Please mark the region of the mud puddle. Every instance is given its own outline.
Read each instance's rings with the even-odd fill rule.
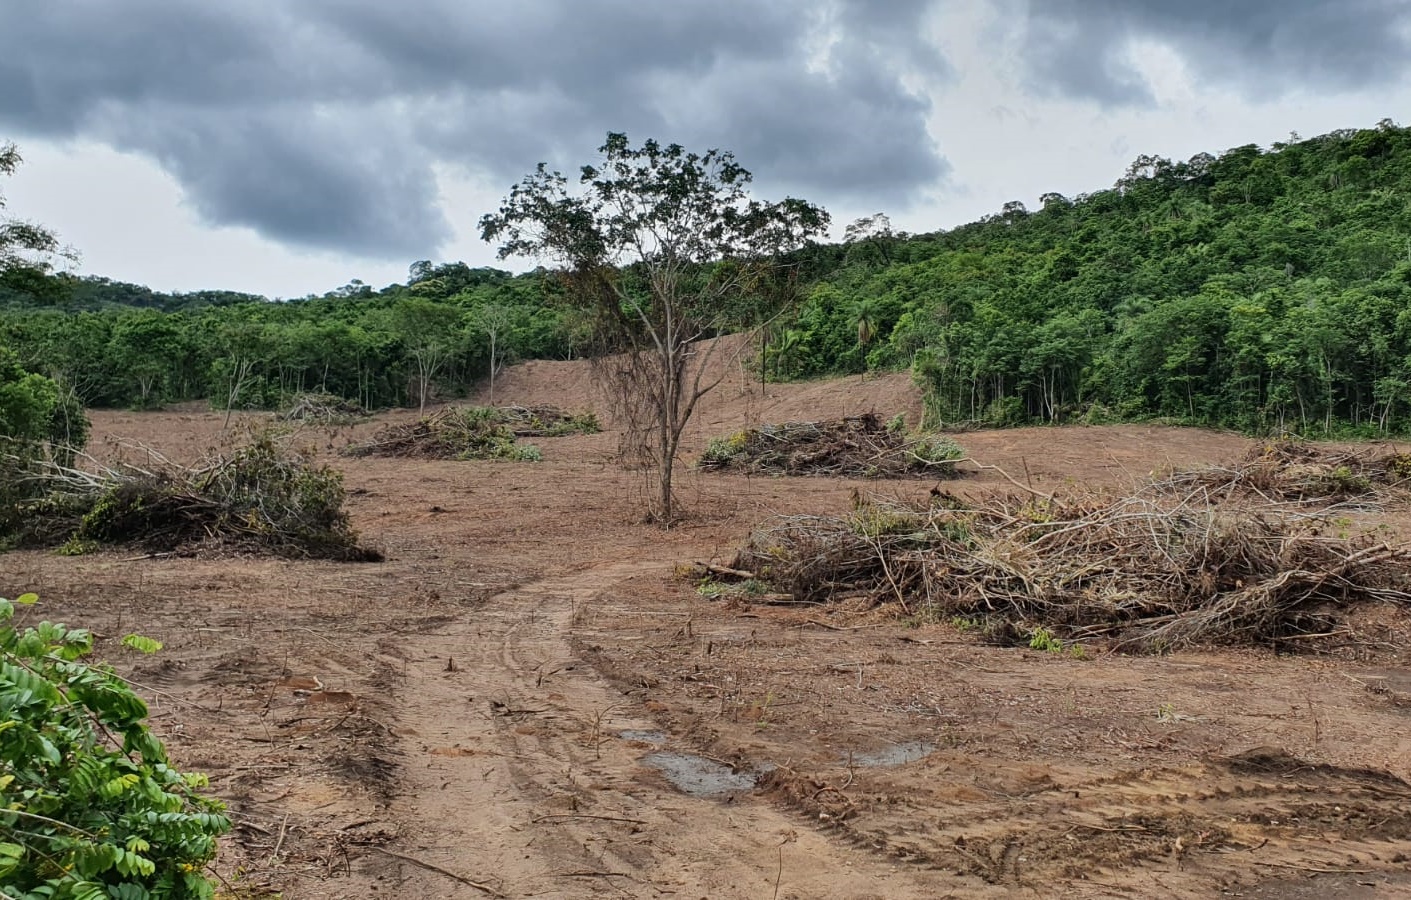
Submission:
[[[619,738],[627,741],[659,745],[667,743],[668,737],[663,731],[628,729],[617,733]]]
[[[689,795],[699,797],[711,797],[750,791],[755,787],[758,775],[750,772],[737,772],[723,764],[691,754],[665,751],[658,751],[645,756],[642,761],[659,771],[679,790]]]
[[[853,765],[870,768],[877,767],[889,767],[902,765],[920,760],[930,755],[935,749],[935,745],[927,742],[913,741],[893,745],[874,751],[863,753],[852,753],[847,759]]]

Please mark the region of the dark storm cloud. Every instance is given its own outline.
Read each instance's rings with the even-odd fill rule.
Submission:
[[[587,161],[609,129],[704,148],[731,148],[767,189],[780,185],[818,202],[866,196],[900,204],[945,173],[945,162],[924,129],[929,104],[903,86],[905,72],[947,77],[947,63],[921,36],[928,0],[902,0],[875,11],[859,0],[759,2],[755,0],[683,0],[666,4],[621,0],[468,3],[456,0],[393,4],[371,0],[303,0],[299,2],[195,3],[188,0],[16,0],[0,30],[0,130],[60,139],[86,137],[155,158],[180,181],[194,207],[211,223],[248,225],[277,240],[398,259],[431,256],[450,230],[436,203],[435,164],[448,164],[510,184],[541,160],[568,167]]]
[[[810,185],[828,185],[830,196],[862,205],[901,210],[916,198],[917,189],[934,181],[948,169],[944,163],[926,150],[933,145],[925,130],[926,103],[918,98],[898,93],[889,79],[852,60],[841,60],[834,96],[829,103],[802,107],[783,117],[779,112],[810,93],[803,73],[788,75],[744,69],[715,89],[715,110],[695,110],[703,126],[718,133],[732,128],[739,136],[731,146],[738,158],[756,173],[769,173],[768,181],[798,195],[809,196]]]
[[[1152,40],[1169,46],[1186,61],[1194,75],[1203,82],[1231,84],[1254,98],[1276,97],[1298,89],[1351,90],[1398,82],[1411,68],[1411,5],[1402,0],[1095,0],[1026,0],[1024,47],[1032,84],[1041,91],[1095,100],[1112,105],[1151,103],[1153,93],[1131,61],[1135,41]]]

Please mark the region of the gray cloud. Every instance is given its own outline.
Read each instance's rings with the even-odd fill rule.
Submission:
[[[451,232],[436,199],[434,165],[447,164],[509,184],[542,160],[569,167],[587,161],[607,130],[682,142],[691,148],[727,147],[760,177],[761,188],[782,187],[814,200],[868,196],[900,205],[945,174],[946,164],[925,128],[930,103],[905,86],[907,76],[949,77],[948,64],[922,36],[929,0],[906,0],[875,10],[857,0],[758,2],[751,0],[693,0],[656,4],[630,0],[551,0],[530,4],[424,0],[412,5],[372,0],[304,0],[300,3],[193,3],[186,0],[16,0],[0,30],[0,128],[56,139],[89,138],[154,158],[179,180],[194,208],[210,223],[247,225],[278,241],[393,259],[431,256]]]
[[[1348,91],[1398,82],[1411,70],[1411,4],[1399,0],[1061,0],[1025,0],[1023,43],[1031,86],[1040,92],[1095,100],[1108,105],[1136,105],[1152,103],[1153,95],[1131,58],[1136,40],[1153,40],[1171,47],[1185,60],[1199,81],[1232,85],[1257,100],[1277,97],[1298,89]]]

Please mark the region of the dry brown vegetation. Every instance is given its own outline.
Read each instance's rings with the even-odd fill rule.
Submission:
[[[1157,486],[1176,492],[1204,489],[1212,498],[1226,500],[1244,495],[1252,495],[1270,503],[1285,502],[1320,505],[1341,501],[1383,501],[1389,498],[1406,500],[1411,482],[1411,454],[1392,452],[1384,448],[1338,448],[1285,440],[1258,443],[1234,464],[1212,465],[1174,474],[1157,482]]]
[[[306,393],[298,396],[281,412],[279,418],[285,421],[312,422],[327,424],[336,424],[364,418],[370,414],[361,405],[341,397],[324,393]]]
[[[1368,536],[1339,536],[1330,516],[1287,516],[1274,508],[1212,504],[1204,492],[1179,496],[1154,491],[1133,496],[1079,495],[1061,499],[1009,492],[988,493],[964,500],[943,491],[916,503],[867,502],[845,516],[788,516],[759,529],[732,564],[734,578],[757,579],[784,591],[791,602],[820,603],[858,599],[892,606],[898,615],[917,615],[943,621],[958,617],[982,623],[990,635],[1028,643],[1039,628],[1065,639],[1102,639],[1105,647],[1163,652],[1196,644],[1255,644],[1316,650],[1315,640],[1338,640],[1337,616],[1351,606],[1376,603],[1404,607],[1411,602],[1411,551]]]

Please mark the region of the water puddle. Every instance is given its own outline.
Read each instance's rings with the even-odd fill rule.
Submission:
[[[658,745],[665,744],[669,737],[663,732],[658,731],[629,729],[618,732],[618,737],[624,740]]]
[[[1411,693],[1411,671],[1400,668],[1373,668],[1354,673],[1357,679],[1364,681],[1375,693],[1387,690],[1402,694]]]
[[[661,771],[676,788],[689,795],[700,797],[708,797],[753,790],[758,776],[752,773],[738,773],[727,766],[695,755],[672,752],[660,751],[646,755],[643,760],[647,764]]]
[[[851,755],[851,764],[864,767],[888,767],[901,765],[917,761],[930,755],[935,749],[935,745],[920,740],[892,745],[876,751],[865,753],[855,753]]]

